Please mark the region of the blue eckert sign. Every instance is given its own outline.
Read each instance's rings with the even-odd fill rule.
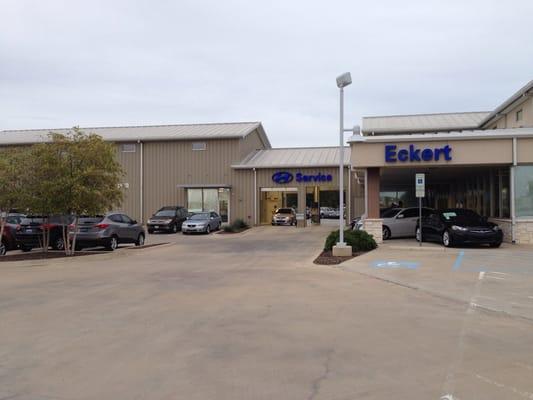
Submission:
[[[430,148],[417,148],[414,144],[410,144],[407,148],[398,148],[398,145],[387,144],[385,147],[385,160],[387,163],[404,162],[439,161],[441,158],[446,161],[452,160],[451,151],[452,153],[452,149],[448,144],[442,147]]]
[[[295,174],[295,178],[296,182],[330,182],[334,179],[331,174],[325,174],[319,173],[314,175],[304,174],[299,172]],[[275,172],[272,176],[272,180],[276,183],[280,184],[284,184],[292,182],[294,180],[294,176],[291,172],[285,171]]]

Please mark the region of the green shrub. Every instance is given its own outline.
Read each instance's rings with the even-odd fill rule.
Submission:
[[[237,219],[233,222],[232,226],[236,229],[244,229],[248,228],[248,224],[243,220],[241,219]]]
[[[231,233],[235,232],[235,229],[233,225],[225,225],[223,228],[224,232],[228,232]]]
[[[346,243],[352,247],[352,252],[358,252],[369,251],[375,249],[377,245],[372,235],[371,235],[364,231],[360,230],[344,230],[344,239]],[[331,251],[333,247],[339,240],[339,230],[331,232],[326,239],[324,249],[326,251]]]

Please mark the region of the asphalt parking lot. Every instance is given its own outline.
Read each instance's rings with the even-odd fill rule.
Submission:
[[[473,249],[445,251],[436,246],[428,250],[415,250],[397,241],[336,267],[312,264],[330,227],[322,226],[302,230],[291,227],[260,227],[238,235],[155,235],[150,241],[166,241],[170,244],[141,250],[127,250],[69,260],[0,263],[0,399],[442,399],[532,399],[533,395],[533,322],[527,300],[531,285],[529,248]]]

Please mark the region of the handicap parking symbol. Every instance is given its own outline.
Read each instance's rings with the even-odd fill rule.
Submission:
[[[403,261],[387,260],[389,261],[381,260],[377,260],[372,263],[372,267],[382,269],[417,269],[421,263],[409,261]]]

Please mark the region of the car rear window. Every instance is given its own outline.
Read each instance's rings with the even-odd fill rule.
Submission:
[[[175,216],[176,212],[174,209],[163,209],[165,210],[160,210],[156,212],[155,216],[158,217],[171,217]]]
[[[80,217],[78,221],[78,224],[81,225],[89,225],[96,224],[102,221],[105,218],[102,216],[98,216],[94,217]]]

